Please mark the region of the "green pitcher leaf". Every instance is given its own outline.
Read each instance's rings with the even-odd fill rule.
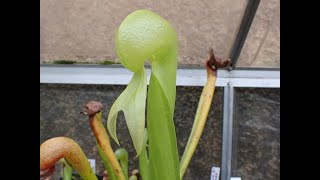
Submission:
[[[164,19],[158,15],[148,10],[137,10],[127,16],[118,29],[116,37],[116,51],[121,63],[127,68],[133,72],[138,73],[146,60],[150,60],[152,69],[148,94],[147,124],[149,143],[149,156],[150,174],[152,180],[179,180],[179,159],[177,146],[175,129],[173,120],[176,92],[176,80],[177,54],[178,50],[176,33],[170,24]],[[139,143],[143,143],[143,138],[141,138]],[[142,126],[139,130],[143,131]]]
[[[145,124],[145,113],[146,101],[147,81],[146,74],[143,66],[139,71],[134,74],[132,79],[126,88],[117,99],[112,106],[109,113],[107,123],[107,127],[110,134],[113,139],[119,144],[119,142],[116,133],[116,125],[117,115],[119,111],[123,111],[128,128],[133,141],[133,144],[138,155],[140,154],[143,147],[144,132]]]
[[[150,81],[150,86],[148,92],[148,116],[149,144],[149,163],[151,166],[151,171],[153,179],[159,180],[163,179],[168,180],[176,180],[180,179],[176,169],[179,169],[179,163],[177,147],[176,136],[173,120],[173,116],[172,112],[170,108],[169,102],[159,82],[156,77],[152,75]]]

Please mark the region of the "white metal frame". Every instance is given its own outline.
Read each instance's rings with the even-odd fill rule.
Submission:
[[[236,70],[229,71],[227,70],[218,70],[218,76],[216,86],[224,88],[223,123],[223,134],[221,166],[221,180],[231,180],[232,144],[232,137],[233,131],[232,131],[234,115],[233,117],[234,105],[234,88],[241,87],[280,88],[280,70]],[[40,83],[72,84],[94,84],[117,85],[127,85],[134,74],[120,65],[111,65],[107,66],[103,65],[40,65]],[[177,86],[204,86],[206,81],[206,72],[205,68],[184,68],[182,67],[177,69]],[[150,72],[150,68],[146,69],[149,83]]]
[[[133,73],[119,65],[103,66],[105,65],[40,65],[40,83],[74,84],[95,84],[118,85],[124,85],[128,84],[133,74]],[[280,87],[280,70],[273,71],[267,70],[234,70],[230,71],[226,70],[219,70],[216,85],[218,87],[227,87],[229,82],[235,87],[255,87],[278,88]],[[204,67],[202,68],[178,68],[177,73],[177,86],[204,86],[206,81],[206,71]],[[151,69],[147,68],[147,74],[149,79]]]
[[[231,174],[232,154],[232,140],[233,130],[232,132],[233,127],[233,123],[234,115],[233,117],[234,111],[234,88],[232,84],[233,83],[229,83],[227,87],[224,87],[223,111],[223,126],[222,133],[223,131],[222,138],[222,148],[221,167],[222,165],[221,172],[221,178],[222,180],[231,178]]]

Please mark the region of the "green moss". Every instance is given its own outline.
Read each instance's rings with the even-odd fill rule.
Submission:
[[[120,63],[117,63],[111,60],[106,60],[104,61],[99,63],[99,64],[104,65],[118,64]]]
[[[76,62],[77,61],[65,60],[59,60],[52,62],[55,64],[75,64]]]
[[[94,64],[93,62],[80,61],[66,60],[58,60],[51,62],[54,64]],[[96,64],[105,65],[118,64],[120,63],[114,62],[114,60],[106,60],[102,62],[97,62]],[[42,63],[49,63],[50,65],[50,62],[43,61],[45,62]]]

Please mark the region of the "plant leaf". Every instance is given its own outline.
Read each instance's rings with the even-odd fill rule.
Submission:
[[[101,157],[105,170],[107,170],[108,174],[109,180],[116,180],[116,175],[115,177],[114,171],[111,165],[110,164],[110,163],[103,151],[99,144],[96,141],[96,143],[100,157]]]
[[[149,145],[149,163],[151,167],[151,171],[153,179],[159,180],[164,179],[169,180],[176,180],[180,179],[176,169],[179,169],[179,163],[177,146],[175,129],[173,121],[173,115],[170,103],[171,102],[167,99],[168,95],[166,95],[164,90],[161,86],[158,80],[154,74],[152,74],[150,80],[150,85],[148,91],[148,115],[147,119],[148,123]]]
[[[149,59],[152,67],[150,82],[148,93],[147,125],[149,142],[149,157],[150,173],[152,180],[179,180],[179,159],[177,146],[175,129],[173,120],[176,92],[177,49],[177,39],[175,31],[167,21],[155,13],[148,10],[138,10],[128,15],[121,24],[118,30],[116,40],[116,51],[121,63],[131,71],[136,72],[144,65],[145,60]],[[142,137],[139,141],[143,142]]]
[[[146,101],[147,81],[146,74],[143,66],[139,72],[135,72],[132,79],[126,88],[117,99],[112,106],[109,113],[107,123],[107,127],[110,134],[113,139],[119,144],[119,142],[116,133],[116,125],[117,115],[119,111],[123,111],[125,118],[133,143],[135,149],[138,157],[142,151],[143,145],[144,134],[145,122],[145,113]]]
[[[149,161],[146,147],[148,139],[148,133],[146,128],[145,127],[145,132],[144,145],[141,153],[139,157],[139,168],[141,176],[143,180],[151,180],[150,175]]]
[[[120,163],[121,167],[126,179],[128,179],[128,152],[123,148],[118,149],[115,153],[116,158],[117,158]]]

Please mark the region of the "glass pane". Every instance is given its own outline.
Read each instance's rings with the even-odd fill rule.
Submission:
[[[280,68],[280,0],[261,0],[261,1],[252,24],[237,63],[237,67],[259,67],[276,68]]]
[[[265,89],[243,88],[237,88],[235,92],[236,102],[235,106],[236,108],[235,118],[234,145],[232,160],[232,176],[239,177],[243,179],[258,180],[280,180],[280,89]]]
[[[207,49],[211,46],[219,56],[226,58],[228,55],[235,38],[240,22],[248,0],[204,0],[200,1],[188,0],[174,0],[157,1],[135,0],[131,1],[115,0],[102,1],[98,0],[89,1],[83,0],[60,1],[52,0],[40,1],[40,63],[52,63],[59,60],[75,61],[85,63],[97,63],[105,61],[118,62],[115,51],[114,37],[116,29],[127,15],[133,11],[139,9],[148,9],[153,11],[165,18],[172,24],[176,31],[178,36],[179,50],[179,63],[183,65],[202,65],[207,55]]]
[[[96,159],[96,169],[97,174],[102,175],[103,171],[103,167],[95,145],[95,140],[90,128],[88,120],[85,116],[80,114],[85,103],[90,100],[94,100],[102,102],[104,106],[103,120],[104,124],[108,112],[112,104],[122,91],[124,90],[125,86],[95,85],[68,85],[46,84],[40,84],[40,143],[52,137],[61,136],[66,136],[75,140],[83,149],[88,158],[92,159]],[[196,180],[209,179],[211,168],[214,164],[220,166],[221,150],[221,132],[222,110],[222,88],[217,88],[215,93],[214,100],[205,128],[197,149],[186,172],[185,180]],[[178,143],[179,153],[181,158],[187,142],[192,126],[193,121],[200,96],[203,87],[177,87],[177,95],[175,113],[174,117],[175,121]],[[130,171],[138,167],[138,160],[134,159],[135,154],[128,130],[124,120],[123,114],[119,112],[117,127],[117,132],[121,146],[129,150],[129,169]],[[116,145],[112,140],[112,146],[116,149]],[[59,174],[57,172],[54,179],[58,178]]]

